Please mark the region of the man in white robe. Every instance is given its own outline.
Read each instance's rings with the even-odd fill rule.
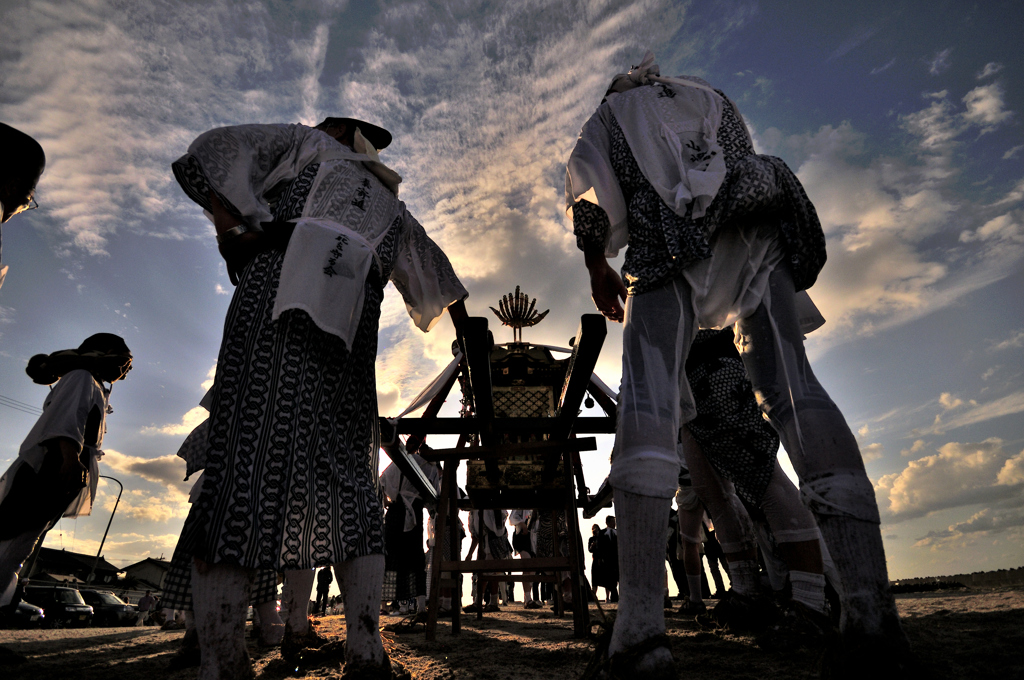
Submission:
[[[831,667],[840,678],[906,671],[910,655],[889,587],[876,502],[855,439],[843,417],[812,373],[802,346],[809,299],[796,293],[812,285],[825,259],[824,236],[814,210],[795,177],[780,159],[756,155],[735,104],[697,77],[662,78],[650,52],[641,65],[614,79],[602,104],[584,126],[567,166],[566,201],[590,275],[593,299],[604,316],[623,323],[623,369],[617,430],[610,475],[620,527],[620,604],[606,656],[587,672],[592,676],[677,677],[665,634],[662,598],[666,528],[680,464],[679,449],[696,446],[685,424],[697,415],[684,368],[697,329],[735,325],[737,344],[760,407],[778,432],[800,478],[803,501],[814,514],[843,581],[842,646],[833,651]],[[622,279],[606,260],[628,243]]]

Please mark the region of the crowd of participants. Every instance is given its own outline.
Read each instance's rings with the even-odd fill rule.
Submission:
[[[828,677],[903,677],[914,665],[889,586],[874,493],[851,429],[809,367],[802,339],[823,321],[807,295],[825,261],[825,239],[813,207],[792,171],[778,158],[757,154],[735,102],[697,77],[665,78],[650,56],[613,79],[597,111],[586,121],[566,166],[566,205],[599,312],[623,325],[623,369],[609,479],[617,523],[594,532],[592,584],[617,603],[618,614],[583,677],[590,678],[677,677],[665,624],[666,564],[685,596],[682,615],[738,627],[745,621],[829,637]],[[408,673],[385,653],[378,630],[385,573],[393,571],[398,609],[422,616],[427,593],[422,502],[395,468],[375,479],[379,442],[374,369],[383,287],[394,282],[416,327],[428,332],[447,309],[457,330],[465,322],[467,293],[446,256],[397,196],[402,178],[377,155],[393,141],[388,130],[356,118],[328,118],[314,128],[301,125],[243,125],[214,129],[199,136],[170,168],[180,187],[210,218],[235,291],[226,316],[213,386],[201,402],[210,415],[181,445],[188,478],[200,472],[162,594],[162,606],[181,612],[189,628],[180,664],[198,663],[201,680],[245,678],[253,674],[244,639],[247,610],[252,606],[259,645],[281,646],[284,657],[330,647],[309,624],[309,605],[316,580],[318,611],[324,613],[333,577],[346,619],[346,643],[336,648],[346,678],[408,678]],[[95,496],[111,386],[128,375],[133,357],[122,337],[98,332],[74,348],[31,357],[26,373],[38,384],[51,386],[41,416],[0,481],[0,605],[10,602],[23,561],[56,519],[88,514]],[[478,560],[567,554],[564,518],[516,509],[472,511],[466,527]],[[31,207],[46,157],[35,139],[3,124],[0,200],[4,223]],[[711,613],[703,602],[700,547],[727,571],[731,586]],[[470,608],[493,609],[510,600],[510,589],[487,579],[476,586]],[[799,489],[782,473],[774,457],[781,440],[799,478]],[[549,597],[570,599],[569,575],[560,574]],[[545,596],[526,583],[524,608],[542,608]],[[607,261],[627,245],[621,277]],[[445,558],[463,550],[441,541]],[[441,608],[452,607],[451,592],[440,594]]]

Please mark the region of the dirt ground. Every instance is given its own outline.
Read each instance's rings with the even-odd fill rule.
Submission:
[[[386,648],[421,680],[500,680],[529,679],[572,680],[582,672],[592,654],[593,642],[573,639],[571,617],[560,619],[545,610],[524,611],[520,605],[513,605],[478,622],[473,616],[463,616],[463,634],[454,638],[447,623],[440,624],[436,643],[426,643],[424,632],[384,633]],[[966,679],[983,678],[1024,679],[1024,588],[900,595],[896,598],[915,652],[934,678]],[[168,672],[166,663],[180,643],[183,632],[164,632],[151,628],[94,628],[61,630],[0,631],[0,678],[7,680],[165,680],[194,680],[197,669]],[[787,655],[759,648],[753,637],[701,630],[695,623],[674,615],[666,617],[681,678],[702,678],[711,680],[798,679],[817,677],[816,660],[821,652],[809,649]],[[261,652],[249,647],[259,680],[339,677],[338,665],[297,671],[280,659],[278,651]],[[319,619],[319,630],[328,636],[344,637],[344,619],[336,615]],[[395,617],[382,617],[382,625],[399,620]]]

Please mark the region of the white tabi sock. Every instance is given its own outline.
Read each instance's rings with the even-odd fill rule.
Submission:
[[[385,564],[383,555],[369,555],[333,565],[343,601],[346,620],[346,663],[379,665],[383,663],[384,651],[378,627]]]
[[[672,499],[644,496],[614,489],[614,505],[617,510],[620,577],[618,610],[609,647],[610,656],[665,632],[664,605],[665,557],[669,512]],[[672,658],[669,650],[659,647],[644,657],[634,670],[643,671],[652,664],[663,665]]]
[[[825,581],[824,575],[801,571],[791,570],[789,574],[791,586],[791,599],[800,603],[817,612],[823,613],[825,608],[825,595],[824,591]]]
[[[686,577],[689,593],[689,598],[692,602],[699,603],[703,602],[701,590],[702,580],[700,575],[693,575],[687,574]]]
[[[309,600],[315,576],[314,570],[310,569],[303,570],[290,570],[284,572],[284,583],[282,589],[282,609],[285,613],[286,631],[299,636],[305,635],[309,628],[308,617]]]
[[[244,632],[253,576],[253,572],[234,565],[208,564],[204,574],[193,564],[192,571],[193,604],[202,660],[198,676],[198,680],[239,680],[253,678],[253,673],[244,640]]]
[[[733,590],[738,594],[752,596],[756,594],[758,589],[759,564],[753,560],[737,560],[728,562],[729,572],[729,576]]]

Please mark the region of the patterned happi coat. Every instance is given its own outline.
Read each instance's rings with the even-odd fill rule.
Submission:
[[[208,433],[200,447],[206,459],[203,484],[178,543],[186,553],[211,562],[234,564],[249,568],[305,569],[384,552],[382,506],[375,482],[379,439],[374,365],[383,286],[391,280],[402,295],[418,327],[427,331],[451,303],[467,296],[445,255],[379,177],[373,162],[319,131],[300,125],[247,125],[213,130],[198,138],[172,168],[180,185],[194,201],[209,210],[210,190],[250,227],[269,220],[290,221],[303,217],[334,221],[359,235],[374,248],[378,259],[360,292],[365,301],[351,345],[320,329],[301,309],[288,309],[276,320],[271,319],[285,253],[276,249],[256,256],[243,271],[228,311],[212,395]]]

